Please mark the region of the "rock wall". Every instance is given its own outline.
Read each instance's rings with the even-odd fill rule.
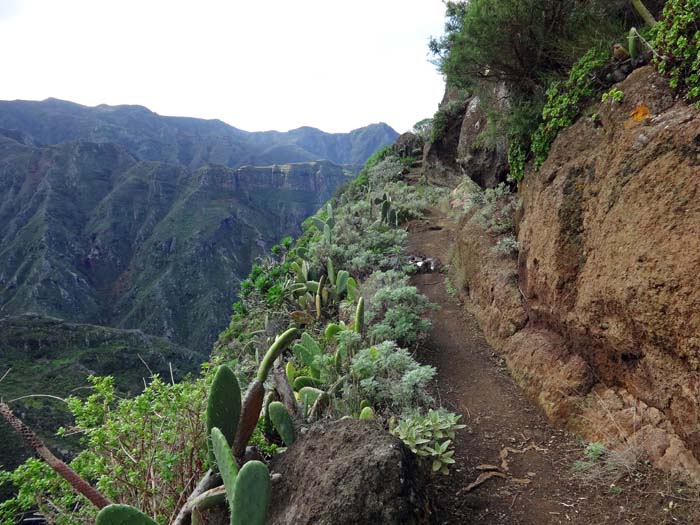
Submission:
[[[559,135],[544,166],[528,173],[520,190],[524,210],[518,226],[519,255],[516,278],[514,260],[486,255],[495,241],[468,215],[461,221],[462,234],[455,251],[455,263],[488,339],[504,356],[516,380],[540,403],[552,419],[566,423],[591,440],[600,440],[646,458],[665,470],[684,472],[700,482],[700,410],[697,403],[700,392],[700,202],[700,112],[673,96],[663,79],[648,67],[635,71],[617,87],[625,93],[623,101],[600,104],[598,122],[585,117]]]
[[[438,140],[425,145],[423,157],[423,167],[429,180],[435,183],[456,185],[462,177],[467,176],[483,188],[491,188],[506,180],[508,172],[507,152],[508,146],[506,137],[494,137],[484,140],[490,130],[485,107],[489,106],[497,110],[507,107],[507,92],[504,86],[499,83],[495,88],[487,85],[481,87],[478,94],[473,94],[465,99],[461,98],[460,93],[454,89],[447,89],[440,106],[447,116],[447,125],[443,136]]]

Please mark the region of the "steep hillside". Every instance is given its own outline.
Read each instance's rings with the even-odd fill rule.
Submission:
[[[246,132],[216,120],[161,116],[141,106],[106,106],[89,107],[56,99],[42,101],[0,101],[0,128],[19,130],[41,144],[53,144],[81,139],[97,143],[113,143],[122,145],[133,155],[141,159],[181,164],[194,169],[210,163],[225,165],[232,168],[248,165],[263,165],[326,160],[338,164],[360,167],[371,154],[381,147],[392,143],[399,134],[386,124],[374,124],[346,133],[326,133],[312,127],[303,127],[286,132]]]
[[[44,148],[18,142],[7,135],[0,135],[0,315],[14,315],[32,311],[81,322],[142,329],[196,349],[206,356],[217,333],[225,325],[239,280],[247,274],[253,261],[282,236],[298,232],[299,224],[332,195],[336,188],[348,180],[348,171],[327,162],[235,169],[209,165],[193,171],[180,165],[138,160],[119,145],[74,141]]]
[[[88,391],[78,389],[88,386],[87,375],[114,375],[117,388],[123,393],[136,394],[144,388],[143,379],[151,376],[150,370],[165,379],[181,380],[189,373],[198,373],[201,359],[197,354],[160,338],[149,336],[138,330],[121,330],[85,324],[68,323],[56,318],[27,314],[21,316],[0,318],[0,376],[7,374],[0,384],[0,393],[5,401],[33,394],[51,395],[63,398]],[[44,436],[63,451],[75,443],[59,441],[52,437],[59,426],[69,424],[70,418],[64,404],[52,398],[37,397],[24,399],[13,403],[13,407]],[[3,422],[0,426],[0,467],[13,468],[26,458],[28,454],[13,431]]]

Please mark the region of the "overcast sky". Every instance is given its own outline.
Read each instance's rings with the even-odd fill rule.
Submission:
[[[61,98],[87,105],[108,104],[141,104],[160,114],[220,119],[237,127],[252,131],[273,129],[286,130],[308,124],[332,132],[342,132],[383,120],[400,132],[410,129],[416,121],[434,114],[444,88],[443,78],[428,61],[427,38],[442,34],[444,7],[441,0],[184,0],[0,0],[0,47],[2,54],[0,81],[0,100]]]

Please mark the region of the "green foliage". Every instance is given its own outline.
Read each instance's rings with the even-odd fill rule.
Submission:
[[[509,169],[508,180],[514,182],[519,183],[524,177],[526,157],[525,147],[518,140],[511,140],[508,151],[508,161]]]
[[[600,101],[604,103],[609,100],[617,103],[621,103],[624,97],[624,92],[617,87],[613,87],[607,92],[603,93]]]
[[[468,2],[447,2],[446,36],[431,41],[430,46],[443,73],[447,76],[448,84],[468,88],[472,87],[481,79],[505,81],[513,93],[532,93],[546,84],[548,79],[561,75],[578,59],[582,52],[599,42],[608,40],[620,31],[622,2],[597,0],[582,2],[576,0],[472,0]]]
[[[464,111],[466,102],[468,95],[466,91],[460,90],[455,98],[451,99],[444,104],[441,104],[432,119],[432,124],[430,130],[430,142],[437,142],[443,138],[451,121],[455,119],[458,115]]]
[[[464,428],[465,425],[457,423],[462,416],[442,410],[431,410],[425,416],[418,413],[408,415],[401,419],[396,427],[392,429],[392,433],[400,439],[417,455],[430,461],[432,471],[448,474],[449,465],[456,463],[453,458],[454,452],[452,444],[455,437],[455,431]]]
[[[156,522],[135,508],[127,505],[114,504],[104,507],[98,514],[96,520],[95,525],[156,525]]]
[[[427,118],[419,121],[415,123],[411,131],[425,142],[429,141],[432,134],[433,118]]]
[[[424,314],[430,309],[434,307],[414,286],[409,285],[408,277],[397,271],[392,270],[384,272],[375,272],[366,282],[365,289],[372,292],[372,298],[364,316],[373,324],[368,330],[368,334],[374,341],[392,340],[409,345],[415,343],[425,334],[429,331],[431,324],[429,320],[424,318]]]
[[[385,341],[377,345],[362,350],[352,359],[351,370],[358,383],[357,398],[368,400],[372,406],[390,410],[400,413],[410,408],[429,404],[433,400],[428,391],[428,385],[437,372],[433,367],[419,364],[406,349],[400,348],[392,341]]]
[[[654,27],[654,46],[662,59],[656,58],[656,64],[660,72],[668,77],[670,86],[683,92],[688,100],[694,102],[700,106],[700,0],[668,0],[665,5],[661,19]]]
[[[584,454],[586,458],[592,461],[600,460],[603,456],[606,450],[604,444],[600,442],[591,442],[586,446],[584,450]]]
[[[111,377],[92,377],[92,392],[86,399],[68,398],[68,407],[75,419],[75,426],[69,432],[82,434],[84,449],[69,465],[85,479],[95,480],[98,490],[110,499],[145,510],[162,524],[171,516],[192,479],[199,479],[207,467],[207,434],[204,416],[208,386],[204,380],[168,384],[156,377],[139,396],[120,400]],[[9,523],[22,512],[34,508],[59,525],[73,525],[77,523],[94,523],[97,512],[49,467],[33,458],[10,474],[3,474],[4,479],[10,479],[18,489],[18,495],[0,504],[0,523]]]
[[[590,49],[573,66],[567,79],[563,82],[553,82],[546,91],[547,101],[542,112],[542,121],[532,139],[532,150],[538,167],[546,160],[551,146],[559,131],[571,125],[587,105],[593,101],[601,89],[600,73],[609,60],[609,51],[603,46]]]

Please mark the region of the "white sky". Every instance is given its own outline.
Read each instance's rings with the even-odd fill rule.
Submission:
[[[140,0],[0,0],[0,99],[41,100],[51,96],[84,104],[140,104],[160,114],[220,119],[237,127],[252,131],[272,129],[285,130],[308,124],[330,132],[342,132],[383,120],[400,132],[410,129],[416,121],[433,115],[445,87],[441,76],[428,61],[427,38],[442,34],[445,7],[440,0]]]

